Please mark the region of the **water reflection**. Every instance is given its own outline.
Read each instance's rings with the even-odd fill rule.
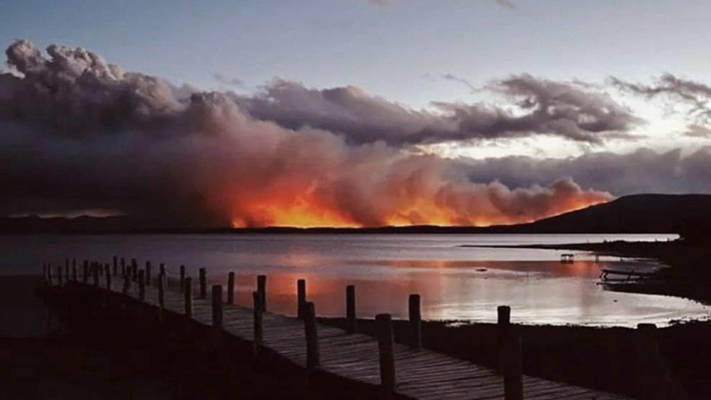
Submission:
[[[190,275],[197,276],[197,268],[206,267],[213,281],[225,284],[228,271],[236,272],[236,299],[239,304],[251,305],[251,293],[255,288],[257,274],[268,274],[268,306],[271,311],[292,315],[296,312],[296,279],[306,279],[308,298],[316,303],[318,315],[341,316],[345,313],[345,286],[351,284],[356,285],[358,314],[363,317],[371,317],[380,312],[389,312],[400,318],[407,317],[407,298],[410,293],[421,293],[423,318],[449,320],[495,321],[496,305],[511,305],[513,321],[529,323],[608,325],[632,326],[640,322],[666,323],[672,319],[705,317],[710,314],[708,308],[695,302],[678,298],[606,291],[598,283],[600,268],[660,268],[653,262],[602,257],[597,264],[593,253],[575,252],[575,263],[560,263],[560,251],[545,250],[461,247],[465,244],[484,244],[571,243],[620,239],[666,240],[670,235],[621,236],[591,235],[286,235],[103,235],[96,236],[7,236],[0,243],[0,274],[37,272],[45,259],[62,264],[65,257],[89,258],[108,262],[114,254],[138,258],[142,265],[145,260],[166,263],[170,272],[176,274],[180,265],[186,265]]]

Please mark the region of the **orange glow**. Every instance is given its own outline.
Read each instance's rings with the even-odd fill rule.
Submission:
[[[234,227],[267,226],[290,227],[347,227],[428,225],[445,226],[483,226],[525,223],[606,202],[609,198],[598,196],[571,196],[554,200],[542,210],[531,212],[509,212],[496,209],[488,202],[472,209],[436,201],[435,196],[423,196],[419,198],[399,198],[397,202],[382,210],[378,217],[377,223],[362,223],[350,215],[346,206],[340,208],[326,197],[320,199],[312,193],[298,195],[291,198],[284,193],[272,198],[262,196],[256,199],[242,200],[237,214],[232,219]],[[476,199],[471,201],[478,203],[482,200]],[[247,214],[249,218],[239,217]]]

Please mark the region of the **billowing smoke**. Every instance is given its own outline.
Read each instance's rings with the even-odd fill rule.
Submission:
[[[356,87],[340,87],[328,89],[310,89],[299,83],[282,80],[274,81],[255,96],[235,96],[235,101],[256,118],[273,121],[287,128],[296,129],[309,126],[329,130],[343,135],[351,143],[364,143],[383,141],[391,145],[418,144],[523,137],[539,135],[549,135],[586,143],[599,144],[612,137],[623,136],[640,121],[629,110],[618,104],[606,94],[597,92],[581,84],[540,79],[525,74],[494,82],[487,86],[488,90],[514,102],[508,107],[482,103],[469,104],[437,102],[432,104],[437,110],[414,110],[407,107],[367,93]],[[450,80],[454,75],[446,75]]]
[[[251,103],[232,94],[200,92],[190,87],[177,87],[160,78],[124,71],[88,50],[49,46],[46,57],[28,41],[17,41],[7,51],[9,72],[0,74],[0,183],[3,190],[0,199],[0,214],[63,213],[92,209],[110,210],[140,216],[170,217],[177,224],[256,226],[283,225],[373,226],[391,224],[489,224],[528,221],[609,200],[610,193],[582,189],[570,179],[557,179],[548,187],[532,184],[512,190],[497,181],[473,182],[461,164],[388,145],[384,140],[349,141],[346,124],[341,130],[304,121],[291,129],[275,118],[254,115],[254,104],[265,110],[268,105],[259,98]],[[330,108],[320,110],[325,117],[337,113]],[[358,127],[365,118],[351,123]]]

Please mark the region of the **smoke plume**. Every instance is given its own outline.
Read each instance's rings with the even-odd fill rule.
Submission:
[[[278,225],[313,226],[364,226],[420,224],[482,225],[528,221],[609,200],[610,193],[583,189],[570,179],[556,177],[550,186],[530,185],[511,189],[495,180],[474,183],[461,165],[435,156],[418,154],[387,143],[402,143],[384,139],[383,126],[398,132],[424,132],[423,126],[448,126],[452,119],[419,113],[350,88],[317,93],[290,83],[279,83],[270,94],[248,98],[228,93],[202,92],[188,86],[178,87],[158,77],[126,71],[85,49],[51,45],[43,55],[31,42],[17,41],[6,50],[9,72],[0,73],[0,185],[4,188],[0,200],[0,214],[63,213],[99,209],[141,216],[169,217],[178,224],[253,226]],[[295,90],[298,95],[314,95],[318,103],[335,98],[338,107],[320,109],[324,124],[302,111],[290,113],[288,123],[282,118],[284,97]],[[564,92],[553,99],[533,93],[534,104],[570,104],[603,120],[602,124],[616,129],[625,124],[605,113],[596,115],[593,106],[560,88],[552,88]],[[542,89],[504,80],[501,85],[516,93],[551,89],[549,83]],[[600,131],[600,125],[578,124],[576,129]],[[363,109],[363,115],[357,118],[340,108]],[[270,106],[267,96],[275,96],[277,90],[280,101]],[[314,114],[323,104],[305,104]],[[555,118],[570,118],[569,110],[559,116],[555,110]],[[540,125],[541,116],[536,116],[531,123]]]

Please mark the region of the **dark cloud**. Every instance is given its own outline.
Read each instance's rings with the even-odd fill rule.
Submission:
[[[711,147],[699,149],[687,155],[681,149],[659,152],[648,149],[640,149],[630,154],[619,154],[608,152],[600,152],[585,154],[579,157],[564,159],[544,159],[521,156],[475,161],[471,160],[462,164],[470,180],[481,181],[496,179],[509,186],[524,186],[565,176],[571,177],[584,188],[593,187],[620,195],[640,193],[711,193]]]
[[[640,121],[627,109],[613,101],[607,94],[596,92],[582,84],[544,80],[525,74],[494,82],[488,85],[489,90],[513,102],[507,107],[481,103],[473,104],[436,102],[434,111],[416,110],[367,93],[355,86],[326,89],[310,89],[299,83],[279,79],[267,86],[258,95],[236,97],[236,101],[256,118],[273,121],[289,128],[314,127],[342,133],[350,143],[362,143],[383,141],[391,145],[424,144],[458,141],[492,140],[540,135],[552,135],[579,142],[599,144],[609,138],[627,136],[627,131]]]
[[[427,223],[454,224],[509,223],[527,221],[608,200],[610,193],[582,189],[572,180],[551,179],[548,186],[533,184],[511,188],[494,180],[472,181],[464,170],[451,161],[434,156],[414,154],[376,140],[394,131],[406,135],[427,125],[445,132],[454,124],[452,115],[445,118],[426,112],[417,112],[349,87],[316,92],[288,82],[272,85],[264,96],[248,100],[223,93],[200,92],[190,87],[176,87],[161,78],[123,71],[91,51],[52,45],[45,56],[29,42],[19,41],[7,50],[8,65],[17,72],[0,73],[0,215],[27,213],[66,213],[90,209],[112,210],[133,215],[165,216],[179,223],[206,225],[369,225]],[[356,144],[344,139],[343,131],[367,136],[372,128],[374,143]],[[293,130],[281,119],[285,114],[293,118]],[[254,118],[255,110],[272,114]],[[313,119],[309,124],[299,120],[306,116]]]

